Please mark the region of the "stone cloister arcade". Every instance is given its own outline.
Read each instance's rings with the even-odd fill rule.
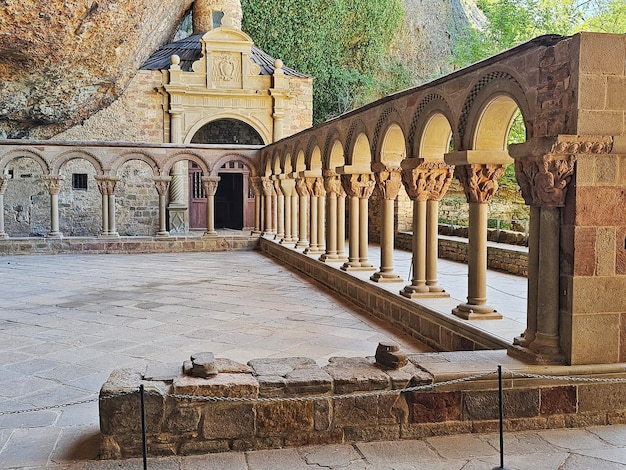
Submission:
[[[215,236],[212,196],[218,183],[217,173],[222,164],[235,158],[249,166],[256,202],[255,231],[263,232],[262,243],[278,242],[290,252],[302,251],[328,266],[336,262],[342,271],[370,271],[372,283],[396,283],[403,298],[416,300],[447,295],[437,279],[438,204],[454,176],[462,183],[470,210],[467,301],[458,305],[452,313],[462,321],[501,318],[486,296],[487,207],[496,192],[506,164],[512,163],[525,201],[531,208],[527,315],[527,330],[509,347],[509,353],[535,363],[604,364],[626,362],[626,149],[626,38],[622,35],[582,34],[571,37],[542,37],[423,86],[392,95],[347,114],[264,147],[168,145],[107,146],[45,142],[0,141],[0,208],[4,191],[10,183],[5,170],[12,159],[25,155],[39,162],[50,197],[50,237],[59,236],[57,198],[64,165],[73,158],[83,158],[93,164],[102,198],[102,236],[114,236],[116,171],[129,159],[143,160],[152,168],[155,192],[159,197],[159,237],[166,239],[166,196],[170,180],[169,171],[177,161],[191,160],[202,168],[207,196],[207,236]],[[394,271],[395,200],[402,189],[413,202],[413,275],[408,284]],[[523,115],[527,142],[506,146],[510,125],[517,112]],[[368,244],[372,228],[379,224],[380,266],[375,266],[368,260]],[[380,211],[371,211],[370,200],[375,191],[380,201]],[[0,215],[0,237],[7,237]]]

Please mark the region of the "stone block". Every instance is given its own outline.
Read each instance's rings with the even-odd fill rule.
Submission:
[[[626,409],[626,383],[605,383],[601,384],[580,385],[578,388],[578,409],[580,413],[589,412],[596,412],[600,410],[615,411],[621,409]]]
[[[379,417],[380,413],[379,400],[377,396],[360,397],[356,397],[345,398],[333,401],[332,427],[337,428],[342,428],[348,426],[377,426],[379,423]]]
[[[596,264],[596,251],[595,247],[596,243],[596,235],[597,229],[594,227],[575,227],[574,240],[575,249],[573,253],[574,271],[574,275],[579,276],[591,276],[595,274]]]
[[[469,391],[464,393],[463,406],[463,418],[469,420],[491,420],[498,419],[499,415],[499,402],[497,389],[490,391]],[[529,417],[534,417],[539,415],[539,389],[510,389],[503,391],[504,411],[504,415],[507,419]]]
[[[616,258],[615,263],[615,275],[626,275],[626,226],[616,227],[615,254]]]
[[[269,376],[258,376],[257,380],[259,384],[259,396],[265,398],[270,398],[281,397],[285,396],[286,381],[284,377],[271,375]]]
[[[321,401],[319,400],[314,402],[314,427],[315,431],[325,431],[330,429],[331,425],[331,412],[332,408],[331,404],[332,402],[330,399]]]
[[[381,425],[373,427],[346,427],[344,430],[345,442],[361,442],[384,441],[396,441],[400,439],[400,425]]]
[[[573,280],[573,289],[572,293],[573,297],[572,313],[575,315],[580,314],[607,313],[617,313],[626,312],[626,296],[615,294],[626,291],[626,277],[597,277],[587,278],[575,277]],[[617,324],[613,325],[617,328]]]
[[[334,382],[334,390],[336,394],[345,394],[357,391],[367,391],[388,389],[390,385],[390,379],[389,375],[377,368],[373,358],[340,358],[334,357],[329,359],[329,364],[322,368],[330,375]]]
[[[256,419],[258,436],[263,437],[274,436],[278,435],[285,436],[302,432],[310,432],[314,430],[314,403],[310,401],[303,401],[301,402],[281,402],[261,403],[257,404],[256,411],[257,418]]]
[[[619,350],[619,362],[626,362],[626,313],[622,313],[620,316],[620,324],[619,331],[620,329],[619,342],[620,347]]]
[[[413,392],[409,400],[411,413],[410,418],[410,423],[426,423],[450,421],[461,420],[462,414],[462,409],[461,404],[462,396],[461,392],[455,391],[453,392],[445,392],[441,393],[433,392]]]
[[[572,343],[571,360],[572,364],[601,364],[614,363],[618,362],[619,357],[620,321],[620,314],[595,314],[587,315],[575,314],[572,318]]]
[[[601,227],[597,229],[596,250],[596,255],[597,263],[596,272],[598,276],[614,276],[616,269],[616,254],[615,250],[616,244],[616,232],[615,227]]]
[[[284,439],[284,445],[291,447],[315,446],[344,443],[344,429],[332,429],[332,430],[321,432],[289,433]]]
[[[186,376],[176,378],[172,383],[172,394],[219,397],[258,397],[259,391],[259,384],[255,377],[249,374],[232,374],[224,373],[211,378],[206,379]]]
[[[580,36],[580,69],[581,73],[588,73],[623,76],[624,74],[624,64],[626,60],[626,52],[622,35],[611,35],[596,33],[582,33]],[[605,51],[611,51],[610,55]]]
[[[201,411],[199,406],[191,407],[187,407],[181,406],[179,402],[170,402],[167,407],[166,416],[163,426],[164,431],[175,435],[187,433],[193,433],[198,434],[200,430],[199,427],[201,416]]]
[[[577,409],[577,388],[574,386],[566,386],[562,387],[540,388],[540,415],[546,415],[562,414],[571,413],[575,413]]]
[[[185,441],[180,445],[178,454],[182,455],[203,454],[221,452],[226,452],[230,450],[230,441],[225,439],[219,440],[210,440],[210,441],[194,439],[194,440]]]
[[[406,354],[401,351],[398,344],[389,342],[382,342],[378,345],[375,356],[376,362],[379,366],[391,369],[398,369],[406,366],[408,361]]]
[[[606,76],[593,74],[581,74],[579,81],[580,93],[580,106],[584,109],[590,109],[601,110],[606,109],[607,101],[607,81]]]
[[[190,373],[193,377],[206,378],[212,377],[218,374],[218,371],[213,353],[209,352],[202,352],[200,353],[196,353],[191,356],[191,360],[192,366]]]
[[[222,402],[218,403],[212,403],[202,407],[202,413],[201,434],[203,438],[208,440],[253,437],[255,434],[255,417],[256,417],[254,404],[250,403],[237,403]]]
[[[248,362],[248,366],[252,368],[254,375],[261,376],[283,376],[297,369],[310,368],[318,367],[316,363],[313,359],[301,357],[294,357],[292,358],[273,358],[255,359]]]
[[[425,437],[458,434],[466,434],[472,432],[472,423],[468,421],[445,421],[447,422],[427,423],[412,423],[401,425],[400,430],[402,439],[421,439]]]
[[[316,365],[315,368],[297,369],[285,375],[286,387],[286,391],[289,395],[314,394],[324,394],[332,391],[333,385],[330,375]]]

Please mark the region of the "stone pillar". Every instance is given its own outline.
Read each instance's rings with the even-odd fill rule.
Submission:
[[[284,134],[283,127],[283,121],[285,116],[285,112],[274,112],[272,115],[274,124],[273,129],[273,142],[276,142],[282,139]]]
[[[206,237],[214,237],[218,235],[215,229],[215,196],[221,177],[210,176],[201,178],[204,191],[207,198],[207,229],[204,235]]]
[[[284,239],[285,233],[285,197],[281,187],[279,177],[274,177],[274,185],[277,201],[276,207],[277,223],[277,230],[275,235],[275,239],[280,240]]]
[[[249,183],[255,196],[255,223],[254,227],[253,234],[260,234],[262,230],[261,226],[262,214],[262,201],[261,197],[262,193],[262,185],[260,177],[249,177]]]
[[[323,174],[326,193],[326,251],[320,258],[321,261],[336,261],[338,257],[337,255],[338,239],[338,211],[337,202],[340,191],[342,191],[340,177],[334,170],[324,170]]]
[[[171,177],[155,177],[154,180],[156,189],[159,196],[159,230],[157,233],[157,237],[169,237],[169,232],[167,231],[166,220],[166,200],[167,194],[171,180]]]
[[[350,201],[349,254],[348,261],[340,268],[344,270],[373,270],[374,268],[368,261],[368,200],[374,190],[375,182],[372,174],[366,173],[364,174],[345,174],[341,175],[341,179],[342,185]]]
[[[345,232],[346,216],[345,212],[346,202],[346,193],[342,186],[338,195],[337,206],[337,261],[345,262],[347,259],[345,252],[345,248],[346,236]]]
[[[325,192],[323,184],[323,179],[320,177],[307,177],[305,179],[310,198],[310,242],[309,246],[304,252],[308,254],[322,254],[324,251],[322,247],[324,236],[324,200]]]
[[[274,191],[274,186],[272,181],[270,177],[261,177],[261,182],[264,198],[265,213],[264,228],[263,235],[268,236],[272,234],[272,195]]]
[[[453,314],[468,320],[487,319],[499,319],[503,317],[493,307],[487,304],[486,286],[487,270],[487,230],[488,204],[495,194],[498,188],[497,180],[504,174],[505,166],[501,164],[470,164],[455,166],[455,174],[463,186],[469,207],[468,275],[468,292],[467,303],[461,304],[453,310]]]
[[[0,239],[5,239],[9,238],[8,234],[5,232],[4,211],[4,196],[9,179],[8,177],[0,176]]]
[[[58,197],[64,176],[58,175],[47,175],[42,177],[45,185],[49,192],[50,198],[51,231],[46,235],[50,238],[61,238],[62,235],[59,229]]]
[[[295,248],[300,249],[306,248],[309,246],[307,226],[308,215],[307,208],[307,201],[309,192],[307,187],[305,178],[301,177],[296,179],[296,186],[295,188],[299,198],[299,205],[298,218],[299,222],[298,237],[298,241]]]
[[[186,233],[188,230],[188,219],[187,212],[188,206],[185,194],[185,187],[188,176],[187,175],[186,161],[181,161],[174,164],[171,175],[172,180],[169,186],[170,193],[169,196],[169,207],[168,205],[170,231],[173,233]]]
[[[574,173],[575,155],[583,147],[577,142],[556,142],[545,154],[515,159],[516,176],[526,203],[531,205],[531,215],[529,239],[528,294],[527,307],[527,327],[522,336],[515,339],[509,353],[537,363],[566,363],[561,346],[559,306],[560,282],[560,257],[561,209],[565,204],[565,198],[568,185]],[[593,153],[593,148],[581,151]],[[571,149],[571,154],[564,153]]]
[[[299,196],[295,188],[297,180],[293,179],[293,188],[291,198],[291,219],[292,227],[291,229],[292,241],[294,244],[298,242],[299,238],[298,234],[299,220],[298,208],[299,204]]]
[[[293,205],[292,201],[295,190],[295,180],[291,178],[280,179],[280,184],[281,190],[284,195],[284,225],[285,233],[281,243],[286,244],[291,244],[297,242],[293,235],[293,224],[292,219],[296,218],[293,209]]]
[[[410,285],[406,286],[400,293],[407,298],[427,297],[448,297],[443,288],[437,286],[438,230],[438,201],[446,192],[451,182],[453,167],[442,162],[428,161],[416,158],[411,158],[402,161],[402,180],[408,195],[413,201],[412,270],[413,274]]]
[[[401,167],[397,166],[390,166],[380,162],[374,162],[371,166],[374,173],[377,189],[382,198],[381,229],[380,239],[381,259],[380,269],[369,278],[375,282],[400,282],[404,279],[394,272],[393,262],[394,242],[394,231],[395,201],[402,185]]]
[[[110,237],[120,237],[117,231],[116,222],[116,214],[115,195],[115,191],[116,185],[120,178],[116,177],[114,178],[109,178],[108,189],[108,197],[107,195],[108,203],[107,202],[108,210],[108,223],[109,221],[108,234],[106,234]]]

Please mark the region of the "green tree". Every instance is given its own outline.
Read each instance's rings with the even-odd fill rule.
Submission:
[[[254,38],[258,46],[276,58],[280,58],[289,66],[314,77],[313,101],[314,109],[314,122],[319,123],[412,84],[410,74],[400,63],[387,55],[387,50],[404,17],[403,0],[242,0],[244,16],[242,28]]]

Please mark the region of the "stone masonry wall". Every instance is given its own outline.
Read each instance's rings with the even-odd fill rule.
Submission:
[[[225,359],[215,359],[215,375],[205,378],[183,375],[180,366],[168,371],[115,370],[100,391],[101,458],[115,459],[141,456],[142,451],[139,385],[145,388],[147,449],[149,455],[185,455],[212,452],[239,451],[364,441],[414,439],[435,435],[476,432],[496,432],[498,428],[498,387],[494,375],[442,387],[430,387],[438,382],[428,370],[446,363],[451,372],[459,353],[445,353],[441,357],[426,353],[409,355],[407,365],[394,369],[383,366],[373,358],[331,358],[326,366],[320,367],[310,358],[255,359],[244,365]],[[543,380],[512,379],[508,377],[503,390],[505,425],[506,430],[561,428],[626,422],[626,385],[622,383],[567,383]],[[478,353],[468,352],[464,360],[490,367]],[[222,397],[234,399],[275,399],[275,401],[210,401]],[[424,385],[418,390],[402,393],[388,391]],[[448,372],[447,377],[468,377],[467,373]],[[477,374],[495,372],[495,365]],[[291,401],[279,401],[283,398],[296,399]]]

